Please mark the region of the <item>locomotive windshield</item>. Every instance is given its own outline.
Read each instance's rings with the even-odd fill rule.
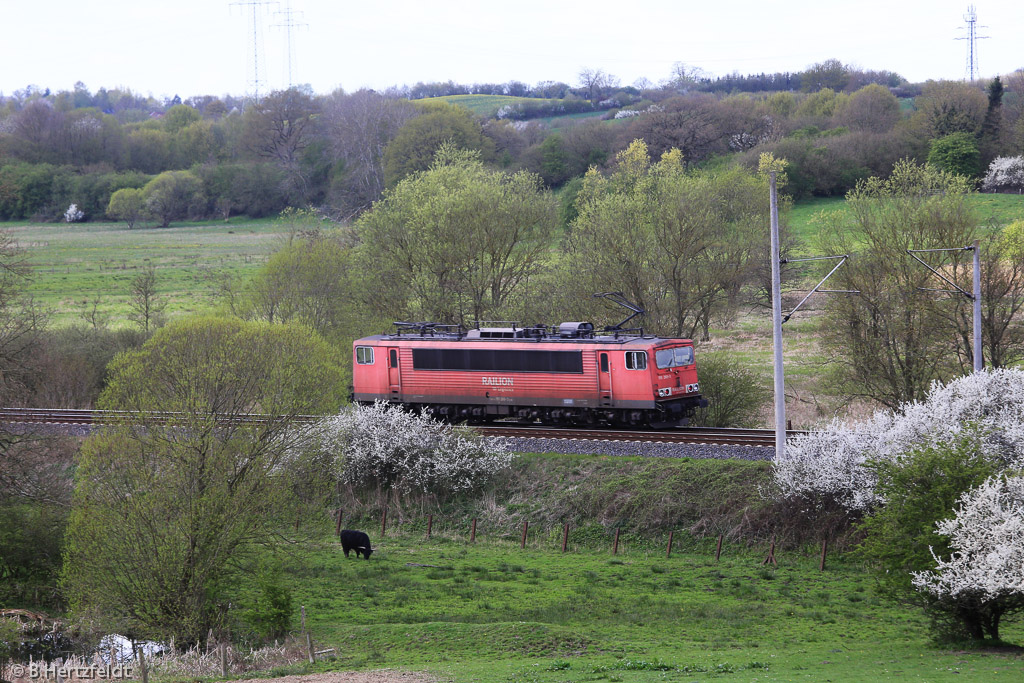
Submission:
[[[661,349],[656,351],[656,365],[658,369],[665,369],[675,367],[692,365],[694,362],[694,355],[693,348],[688,346],[683,346],[667,349]]]

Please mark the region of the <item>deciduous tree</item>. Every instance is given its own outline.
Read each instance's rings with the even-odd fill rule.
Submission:
[[[976,178],[982,172],[981,155],[976,136],[972,134],[958,131],[932,141],[927,160],[929,164],[946,171],[971,178]]]
[[[106,212],[109,217],[125,221],[129,229],[133,229],[144,213],[145,206],[144,197],[142,190],[133,188],[124,188],[112,193]]]
[[[847,211],[831,225],[822,241],[824,253],[854,255],[834,276],[836,289],[860,291],[859,295],[830,297],[823,341],[837,371],[836,379],[847,395],[871,399],[893,408],[907,401],[921,399],[933,381],[949,379],[960,370],[955,350],[956,330],[945,321],[939,309],[955,305],[925,289],[935,289],[934,276],[907,253],[907,249],[948,248],[970,244],[975,236],[977,222],[966,199],[973,186],[967,178],[902,160],[888,178],[873,177],[861,182],[847,196]]]
[[[307,192],[309,178],[303,163],[303,155],[312,142],[320,105],[310,94],[298,88],[291,88],[287,90],[272,92],[247,110],[245,116],[245,142],[257,155],[271,160],[284,170],[290,182],[303,193]]]
[[[617,156],[617,169],[606,177],[592,167],[575,202],[577,211],[566,247],[564,288],[580,311],[598,319],[608,315],[590,294],[602,291],[619,291],[647,311],[646,326],[668,336],[708,338],[712,318],[727,313],[738,300],[740,287],[751,280],[765,248],[764,240],[755,238],[768,219],[768,196],[765,179],[736,168],[715,172],[685,172],[679,150],[667,151],[657,163],[651,162],[645,142],[637,140]]]
[[[938,521],[935,526],[935,534],[949,538],[947,548],[930,548],[936,563],[935,569],[913,573],[913,584],[919,590],[933,598],[932,609],[950,618],[973,639],[981,640],[987,637],[999,642],[1000,627],[1004,618],[1024,610],[1024,477],[1000,475],[988,479],[975,488],[963,493],[953,517]]]
[[[348,218],[362,212],[381,196],[385,188],[384,155],[386,147],[404,125],[419,113],[417,107],[406,100],[389,97],[366,89],[350,94],[337,92],[328,97],[324,104],[324,127],[335,157],[341,160],[343,167],[334,179],[330,200],[342,217]]]
[[[306,444],[307,431],[294,428],[295,416],[332,413],[338,409],[344,390],[335,353],[308,328],[212,318],[191,318],[162,328],[140,350],[120,355],[111,366],[111,379],[100,401],[100,408],[120,412],[124,421],[93,435],[83,446],[75,477],[75,488],[62,581],[75,612],[134,637],[174,637],[180,644],[202,642],[210,629],[225,624],[227,603],[236,597],[227,592],[232,568],[254,544],[271,542],[282,521],[280,514],[288,497],[290,464]],[[155,412],[167,416],[166,425],[147,421]],[[244,419],[255,412],[267,416],[261,420]]]
[[[430,168],[404,179],[368,212],[361,217],[355,228],[361,239],[360,257],[376,283],[371,297],[380,312],[414,319],[467,324],[509,311],[526,282],[542,262],[558,217],[556,201],[544,190],[538,177],[526,172],[511,174],[487,170],[476,154],[447,143],[442,146]]]
[[[443,144],[448,143],[459,149],[477,151],[485,162],[490,159],[494,149],[493,142],[483,134],[481,125],[467,108],[440,102],[418,105],[424,112],[405,123],[385,149],[383,161],[384,178],[387,187],[393,187],[402,179],[415,172],[427,170],[431,165],[437,152]]]
[[[800,74],[801,89],[807,92],[815,92],[827,88],[837,92],[842,92],[850,81],[850,71],[840,60],[832,58],[815,64]]]
[[[162,301],[158,293],[156,272],[153,265],[149,264],[131,280],[129,304],[130,309],[129,318],[138,325],[141,331],[147,334],[162,324],[163,320],[163,312],[166,307],[166,302]]]
[[[202,185],[198,178],[189,171],[167,171],[150,180],[142,190],[144,198],[146,215],[159,222],[160,227],[167,227],[171,221],[185,217],[199,208],[203,202]]]

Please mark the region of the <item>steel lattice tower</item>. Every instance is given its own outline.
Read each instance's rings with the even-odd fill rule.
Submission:
[[[293,10],[291,6],[290,0],[286,0],[284,9],[274,13],[282,17],[281,23],[275,24],[274,27],[284,27],[286,34],[286,75],[287,87],[290,89],[293,85],[293,67],[294,51],[292,39],[292,28],[299,28],[308,27],[308,24],[296,21],[296,18],[301,18],[302,12]]]
[[[259,101],[261,88],[264,82],[261,72],[265,71],[263,67],[263,27],[261,19],[265,7],[277,3],[272,0],[234,0],[229,4],[251,11],[251,27],[252,31],[250,47],[252,51],[251,76],[247,84],[251,90],[254,101]]]
[[[967,73],[968,80],[973,83],[979,75],[978,61],[977,56],[977,40],[989,38],[986,36],[981,36],[977,35],[977,28],[987,28],[978,25],[977,13],[974,5],[970,5],[964,18],[968,35],[956,39],[958,40],[968,40]]]

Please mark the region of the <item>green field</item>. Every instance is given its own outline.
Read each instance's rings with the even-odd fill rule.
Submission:
[[[131,279],[150,264],[156,269],[159,295],[168,303],[167,312],[170,316],[194,312],[212,304],[216,296],[218,276],[252,274],[282,242],[281,226],[273,220],[234,219],[229,222],[202,224],[174,224],[167,228],[137,228],[130,231],[124,223],[52,223],[42,224],[8,223],[3,225],[27,252],[32,270],[32,281],[28,289],[35,299],[51,311],[53,324],[70,324],[96,297],[100,298],[99,311],[110,315],[115,326],[126,317]]]
[[[470,94],[466,95],[451,95],[428,99],[439,99],[454,105],[465,107],[481,118],[493,118],[499,109],[504,106],[528,103],[550,103],[562,101],[539,98],[530,98],[499,95]]]
[[[328,539],[295,552],[284,575],[298,605],[304,605],[317,648],[335,647],[337,659],[317,664],[316,669],[393,668],[429,671],[454,681],[789,681],[963,680],[1022,680],[1024,659],[1019,650],[971,652],[939,648],[929,641],[927,621],[919,610],[890,603],[876,594],[873,580],[858,563],[830,556],[825,572],[819,571],[817,550],[776,552],[777,567],[762,565],[767,549],[727,545],[717,563],[713,540],[696,540],[676,534],[676,551],[666,559],[664,539],[620,539],[619,553],[612,556],[610,536],[601,549],[578,545],[570,533],[569,552],[561,554],[561,527],[534,530],[526,550],[519,549],[518,529],[496,530],[479,527],[477,543],[468,543],[468,528],[456,537],[426,539],[421,524],[407,532],[392,530],[376,544],[371,560],[345,558],[339,546]],[[1024,642],[1024,626],[1006,626],[1006,641]]]
[[[810,253],[815,250],[818,234],[829,223],[830,217],[844,210],[845,198],[831,197],[829,198],[813,198],[800,201],[793,206],[788,216],[790,235],[797,240],[799,254]],[[982,226],[1000,227],[1015,221],[1024,220],[1024,195],[978,193],[970,196],[969,200]]]
[[[479,117],[493,118],[501,107],[508,105],[513,105],[532,102],[549,103],[561,101],[536,98],[527,98],[497,95],[453,95],[436,98],[452,104],[464,107],[470,110]],[[556,129],[575,124],[582,120],[593,118],[599,119],[606,113],[602,111],[591,111],[564,115],[541,117],[532,120],[545,124],[552,129]]]

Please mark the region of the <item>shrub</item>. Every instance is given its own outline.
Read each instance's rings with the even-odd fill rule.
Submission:
[[[68,223],[82,221],[85,215],[83,211],[78,208],[77,204],[72,203],[64,213],[64,220]]]
[[[982,189],[987,192],[1014,191],[1021,192],[1024,188],[1024,156],[1017,156],[1013,157],[998,157],[991,162],[982,184]]]
[[[949,537],[949,547],[955,550],[946,561],[932,548],[932,555],[937,565],[934,571],[922,571],[913,573],[913,586],[934,598],[934,610],[949,617],[972,638],[980,639],[987,635],[995,640],[999,640],[999,627],[1002,617],[1024,609],[1024,478],[1017,476],[994,476],[960,497],[960,505],[952,518],[942,520],[935,525],[935,533]]]
[[[881,462],[898,460],[915,447],[937,446],[956,438],[970,422],[981,430],[981,447],[986,456],[998,462],[1001,468],[1019,468],[1024,465],[1024,370],[996,369],[961,377],[945,385],[934,383],[924,401],[905,404],[896,412],[880,411],[863,423],[851,425],[836,421],[819,431],[790,439],[783,455],[772,462],[775,480],[784,496],[795,497],[806,496],[834,501],[851,510],[866,510],[881,500],[875,489],[877,473],[866,465],[868,461]]]
[[[260,566],[256,579],[258,592],[253,603],[245,613],[245,620],[259,638],[268,641],[286,636],[290,627],[293,607],[293,600],[291,590],[282,584],[282,573],[279,567],[264,565]]]
[[[983,452],[981,431],[975,428],[967,430],[949,441],[912,448],[898,460],[871,461],[867,466],[877,475],[876,494],[886,502],[861,523],[860,528],[866,535],[859,552],[874,563],[883,586],[893,595],[914,595],[910,572],[926,570],[932,566],[931,549],[942,554],[948,553],[947,540],[935,527],[936,522],[946,516],[963,493],[982,482],[993,473],[996,466]]]
[[[334,457],[338,477],[345,483],[362,487],[395,488],[403,492],[421,491],[425,493],[459,493],[480,487],[496,474],[509,467],[513,456],[466,429],[456,428],[434,420],[428,416],[414,414],[379,402],[369,407],[353,407],[321,422],[316,427],[320,450]]]
[[[928,163],[949,172],[968,177],[977,177],[981,172],[981,156],[977,140],[971,133],[963,132],[958,132],[933,140],[927,159]]]
[[[693,421],[695,425],[706,427],[733,427],[750,426],[756,423],[769,396],[769,390],[752,371],[742,365],[733,354],[724,352],[702,353],[699,360],[699,378],[702,395],[708,400],[709,405],[698,410]]]

